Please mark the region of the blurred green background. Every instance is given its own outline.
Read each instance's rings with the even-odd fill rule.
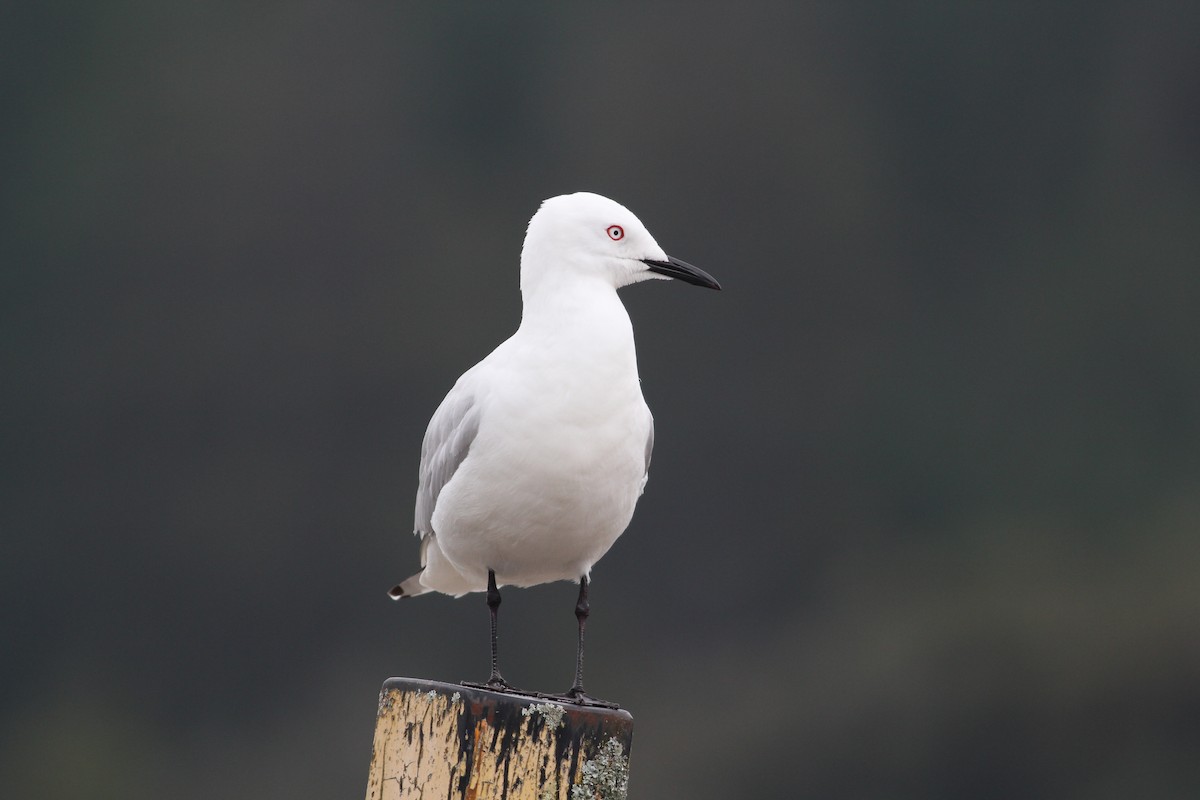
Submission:
[[[723,294],[660,283],[625,290],[658,437],[652,477],[631,528],[594,571],[588,686],[636,715],[631,794],[640,798],[1198,798],[1200,791],[1200,7],[1193,3],[445,4],[48,2],[0,7],[0,458],[0,796],[61,798],[353,798],[364,794],[378,686],[390,675],[477,680],[487,676],[487,615],[482,596],[389,603],[384,592],[419,563],[410,523],[421,439],[430,414],[456,378],[517,326],[517,264],[525,223],[544,197],[585,189],[609,195],[637,212],[666,250],[717,275]],[[520,686],[562,691],[572,676],[575,588],[563,583],[505,594],[501,649],[505,675]]]

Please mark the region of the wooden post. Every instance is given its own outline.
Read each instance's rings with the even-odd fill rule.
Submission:
[[[380,695],[366,800],[414,800],[418,798],[458,798],[474,800],[624,800],[634,720],[625,710],[579,706],[545,697],[501,693],[465,686],[408,678],[391,678],[384,683]]]

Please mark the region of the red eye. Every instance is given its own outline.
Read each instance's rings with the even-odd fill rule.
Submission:
[[[622,227],[618,225],[612,225],[607,228],[607,232],[611,240],[618,241],[624,238],[624,231]]]

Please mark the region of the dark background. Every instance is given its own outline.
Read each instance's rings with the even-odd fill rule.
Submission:
[[[584,189],[609,195],[637,212],[666,250],[717,275],[723,294],[656,282],[623,291],[635,325],[645,393],[658,421],[653,476],[631,528],[594,571],[589,688],[630,708],[637,719],[631,793],[638,798],[1195,798],[1200,792],[1200,13],[1195,3],[362,4],[303,3],[36,2],[0,8],[0,454],[0,795],[17,798],[353,798],[364,794],[378,686],[391,674],[451,680],[485,677],[487,614],[481,595],[390,603],[383,593],[419,563],[410,528],[420,445],[427,419],[456,377],[510,333],[519,321],[518,256],[526,222],[544,197]],[[563,583],[506,593],[501,649],[506,676],[521,686],[561,691],[572,677],[574,588]]]

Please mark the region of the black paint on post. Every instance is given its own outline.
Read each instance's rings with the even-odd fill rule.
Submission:
[[[562,697],[491,691],[487,688],[407,678],[391,678],[383,684],[367,798],[382,797],[382,787],[388,780],[403,788],[399,797],[417,797],[428,788],[417,784],[441,770],[440,795],[466,798],[481,786],[503,787],[498,797],[507,797],[510,788],[533,785],[554,788],[554,797],[570,797],[570,783],[583,775],[582,765],[605,757],[601,750],[621,752],[625,770],[632,742],[633,720],[627,710],[575,704]],[[392,774],[402,765],[423,757],[427,760],[414,774]],[[445,755],[435,761],[427,755],[437,745]]]

